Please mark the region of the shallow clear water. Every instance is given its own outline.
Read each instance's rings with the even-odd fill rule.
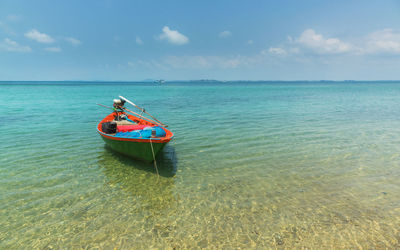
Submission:
[[[167,83],[161,86],[149,84],[107,83],[3,83],[0,88],[0,248],[80,248],[91,247],[108,248],[191,247],[210,248],[267,247],[306,247],[310,248],[333,247],[395,248],[400,246],[400,83],[363,83],[359,82],[313,83]],[[96,125],[109,112],[94,103],[110,104],[120,94],[130,98],[166,123],[175,134],[175,138],[156,160],[161,174],[156,176],[153,166],[124,157],[107,149],[96,131]]]

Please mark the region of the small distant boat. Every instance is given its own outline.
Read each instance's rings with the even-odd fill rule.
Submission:
[[[97,130],[106,144],[112,149],[125,155],[150,163],[154,161],[157,155],[174,136],[172,132],[166,128],[167,126],[148,113],[142,108],[120,95],[120,99],[114,99],[114,103],[112,108],[104,105],[98,104],[99,105],[113,110],[113,112],[105,117],[97,126]],[[123,106],[126,102],[141,110],[141,114],[136,113]],[[142,116],[146,113],[150,118]]]
[[[157,80],[156,79],[155,83],[162,84],[166,83],[165,82],[165,80],[161,79]]]

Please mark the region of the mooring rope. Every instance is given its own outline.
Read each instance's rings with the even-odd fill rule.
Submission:
[[[152,151],[154,165],[156,170],[157,176],[159,179],[159,174],[157,166],[154,152],[151,137],[150,139],[150,143]]]

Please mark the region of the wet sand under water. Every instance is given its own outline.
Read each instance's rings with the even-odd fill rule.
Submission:
[[[0,128],[8,133],[0,134],[0,229],[0,248],[140,248],[266,248],[272,247],[283,248],[400,248],[400,83],[244,83],[208,84],[200,83],[167,83],[162,86],[139,84],[85,84],[71,83],[48,85],[0,85]],[[132,99],[169,126],[176,136],[157,159],[160,175],[156,175],[153,166],[139,162],[118,154],[106,147],[95,129],[97,124],[108,112],[93,104],[98,103],[108,104],[121,93]],[[11,93],[15,98],[7,98]]]

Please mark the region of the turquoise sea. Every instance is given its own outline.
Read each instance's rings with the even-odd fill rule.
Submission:
[[[358,248],[400,248],[400,82],[168,82],[162,85],[151,83],[85,82],[0,82],[0,249],[41,249],[60,248],[70,249],[89,248],[111,249],[188,248]],[[123,95],[143,107],[169,126],[176,136],[157,159],[159,177],[152,164],[145,164],[115,153],[106,147],[96,131],[96,124],[110,112],[95,103],[110,105],[118,95]]]

